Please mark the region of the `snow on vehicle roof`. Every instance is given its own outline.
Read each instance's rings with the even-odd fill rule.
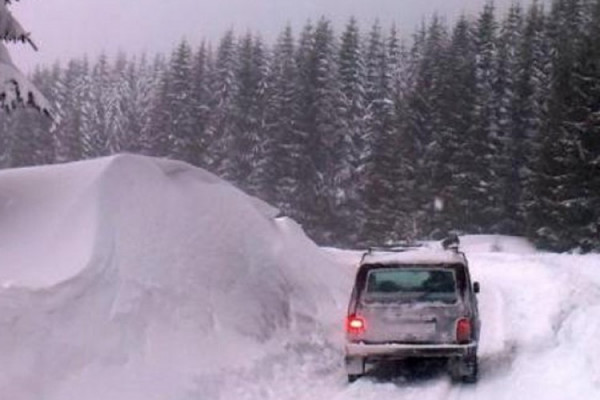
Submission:
[[[363,258],[361,264],[421,264],[439,264],[466,263],[464,254],[456,251],[427,248],[417,248],[404,251],[378,251],[367,253]]]

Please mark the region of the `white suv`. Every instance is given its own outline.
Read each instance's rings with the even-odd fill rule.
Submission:
[[[454,380],[473,383],[478,379],[477,353],[480,325],[476,295],[479,291],[479,283],[472,283],[465,255],[458,250],[458,238],[437,249],[418,247],[371,250],[364,254],[357,272],[354,286],[349,303],[346,325],[346,365],[348,380],[352,382],[360,377],[379,361],[412,358],[442,358],[447,360],[450,374]]]

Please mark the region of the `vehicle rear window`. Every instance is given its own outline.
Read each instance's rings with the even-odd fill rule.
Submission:
[[[437,268],[404,268],[388,268],[374,269],[368,272],[365,294],[365,300],[370,301],[432,302],[439,301],[447,303],[453,303],[457,301],[456,278],[453,270]]]

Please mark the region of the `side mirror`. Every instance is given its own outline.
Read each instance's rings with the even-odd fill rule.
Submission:
[[[473,289],[474,293],[479,293],[480,291],[480,286],[479,282],[474,282],[473,285]]]

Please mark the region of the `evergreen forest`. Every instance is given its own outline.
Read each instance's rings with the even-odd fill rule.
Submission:
[[[225,32],[219,42],[191,44],[182,40],[169,55],[84,58],[37,69],[30,78],[54,105],[54,121],[26,108],[0,117],[0,168],[9,168],[67,162],[126,152],[179,159],[211,171],[249,193],[277,206],[283,214],[297,220],[318,244],[353,247],[416,239],[438,239],[450,232],[520,235],[530,238],[539,248],[557,251],[578,250],[584,252],[600,250],[600,0],[555,0],[523,7],[517,4],[500,14],[490,2],[475,15],[466,15],[449,24],[439,15],[423,23],[410,38],[400,37],[395,27],[385,27],[377,23],[363,29],[354,18],[338,29],[327,18],[308,22],[297,32],[285,26],[277,40],[267,44],[258,34]]]

